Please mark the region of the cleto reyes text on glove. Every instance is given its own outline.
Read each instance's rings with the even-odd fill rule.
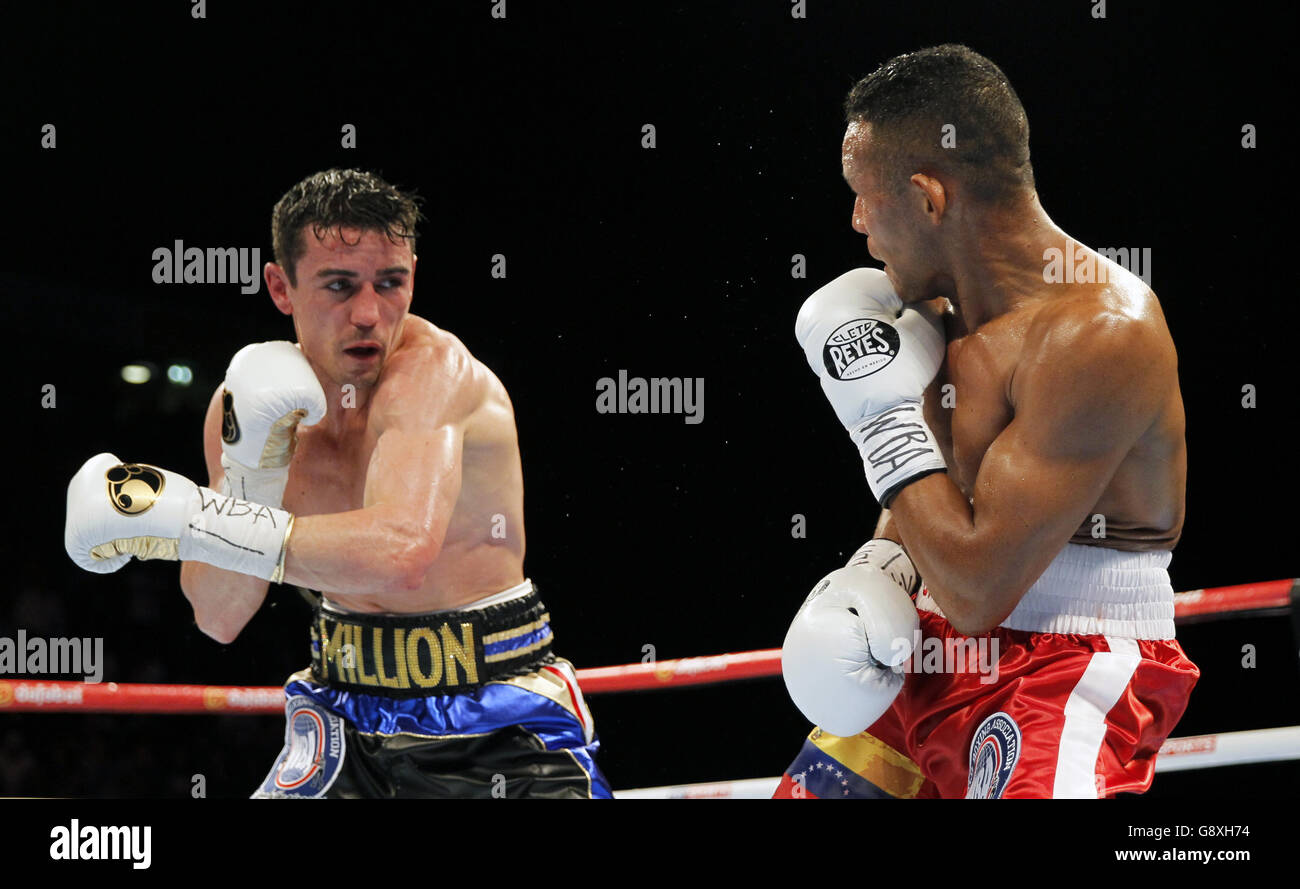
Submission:
[[[905,308],[883,271],[864,267],[846,273],[813,293],[802,305],[796,321],[796,336],[830,403],[860,452],[872,493],[884,507],[904,485],[932,472],[944,471],[947,467],[934,435],[923,420],[923,392],[940,369],[946,350],[941,318],[928,304],[919,309]]]

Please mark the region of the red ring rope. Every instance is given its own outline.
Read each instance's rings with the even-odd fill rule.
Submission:
[[[0,680],[0,712],[115,712],[149,714],[223,713],[228,714],[280,714],[284,709],[283,687],[231,687],[223,686],[42,681],[24,680]],[[579,685],[586,694],[687,686],[780,675],[780,648],[577,670]],[[1295,581],[1289,579],[1185,592],[1175,597],[1175,620],[1183,622],[1189,619],[1290,608],[1290,593]]]

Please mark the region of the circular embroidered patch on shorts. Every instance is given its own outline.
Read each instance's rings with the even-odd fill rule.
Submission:
[[[1015,720],[1004,712],[997,712],[987,717],[976,729],[972,739],[969,757],[968,790],[966,795],[967,799],[992,799],[1001,797],[1018,761],[1021,748],[1021,733]]]
[[[311,798],[322,796],[333,783],[341,767],[345,751],[343,720],[306,696],[294,696],[286,702],[286,729],[285,746],[259,791],[258,796]]]

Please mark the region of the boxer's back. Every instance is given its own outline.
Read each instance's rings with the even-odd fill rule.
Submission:
[[[474,358],[456,337],[411,314],[367,403],[340,436],[329,436],[320,428],[301,428],[284,507],[298,515],[344,512],[366,507],[366,474],[387,418],[403,411],[438,409],[451,403],[445,434],[461,435],[458,497],[436,561],[419,589],[358,597],[321,591],[338,608],[366,612],[416,613],[455,608],[522,583],[524,546],[522,473],[512,405],[503,385],[489,369]]]
[[[1062,348],[1071,331],[1121,315],[1149,328],[1154,346],[1147,366],[1167,389],[1162,409],[1130,449],[1071,542],[1127,550],[1173,549],[1180,535],[1184,517],[1186,458],[1183,405],[1177,379],[1174,347],[1156,296],[1138,277],[1097,257],[1105,265],[1109,281],[1103,284],[1043,284],[1040,294],[1032,294],[1021,305],[970,332],[962,328],[960,319],[949,315],[949,343],[946,362],[926,393],[926,416],[944,447],[953,478],[968,498],[974,495],[978,471],[992,442],[1015,418],[1018,391],[1028,375],[1052,374],[1053,351]],[[1049,382],[1061,389],[1082,383],[1062,376]],[[1093,372],[1102,377],[1111,372],[1104,360],[1097,361]],[[1116,379],[1107,383],[1120,388],[1132,382]]]

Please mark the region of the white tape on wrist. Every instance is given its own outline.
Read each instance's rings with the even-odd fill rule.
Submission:
[[[878,414],[862,419],[850,429],[850,435],[863,459],[865,472],[871,491],[881,505],[887,507],[895,494],[908,483],[923,475],[946,470],[946,464],[936,438],[924,420],[922,403],[918,401],[905,401]]]
[[[221,460],[224,472],[223,492],[226,496],[279,508],[282,504],[284,491],[287,485],[289,465],[273,468],[250,468],[235,460],[223,452]]]
[[[277,582],[283,577],[284,559],[288,536],[293,526],[293,515],[285,510],[221,494],[202,486],[198,490],[201,510],[191,517],[179,540],[179,558],[184,561],[197,560],[221,568]]]

